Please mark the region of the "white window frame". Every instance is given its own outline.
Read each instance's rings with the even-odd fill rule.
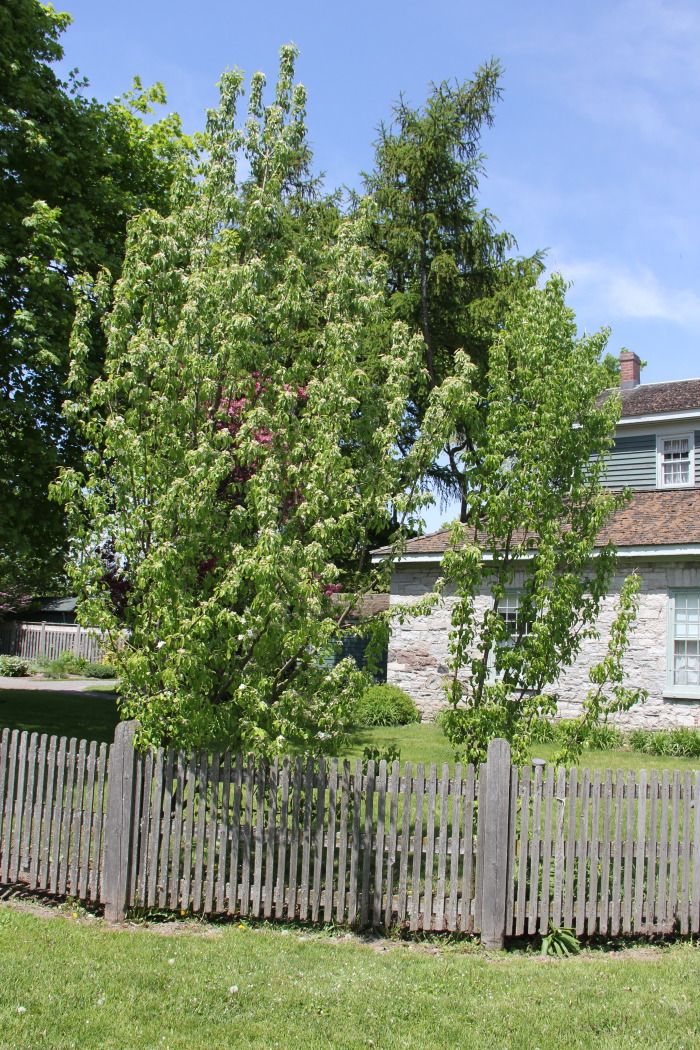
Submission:
[[[495,648],[513,648],[515,643],[508,639],[504,639],[494,645],[489,652],[487,659],[487,681],[492,683],[500,680],[502,675],[496,675],[495,662]],[[514,590],[515,591],[507,591],[503,599],[499,600],[497,612],[501,612],[501,606],[504,602],[507,603],[515,599],[516,603],[513,611],[519,611],[523,592]],[[530,632],[530,626],[527,626],[523,636],[526,637]],[[507,613],[508,609],[503,610]]]
[[[688,699],[700,699],[700,670],[694,673],[699,679],[697,683],[682,683],[676,682],[676,642],[688,641],[692,642],[696,639],[688,635],[677,637],[676,630],[676,617],[677,601],[679,597],[697,597],[700,606],[700,588],[681,588],[669,591],[668,604],[667,657],[666,687],[664,691],[664,695],[671,698]],[[700,662],[700,627],[697,639],[698,652],[697,658]]]
[[[685,433],[675,433],[657,434],[657,489],[674,489],[695,487],[695,464],[694,431]],[[678,441],[681,440],[688,440],[688,481],[668,483],[664,482],[664,443],[668,441]]]

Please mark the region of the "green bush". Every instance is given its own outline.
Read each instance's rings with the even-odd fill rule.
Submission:
[[[83,672],[86,677],[100,679],[112,679],[116,677],[116,672],[114,667],[103,663],[95,662],[97,663],[88,663],[85,667]]]
[[[4,655],[0,657],[0,676],[15,677],[22,677],[27,676],[30,672],[30,666],[28,662],[20,657]]]
[[[662,730],[658,731],[637,729],[632,731],[629,736],[629,745],[635,750],[648,755],[667,757],[700,757],[700,731],[682,727],[674,730]]]
[[[621,730],[614,726],[604,723],[591,727],[586,745],[589,749],[602,751],[618,749],[624,745],[624,736]]]
[[[401,726],[421,721],[421,714],[410,696],[398,687],[386,684],[378,684],[368,688],[357,703],[353,718],[354,725],[361,728]]]

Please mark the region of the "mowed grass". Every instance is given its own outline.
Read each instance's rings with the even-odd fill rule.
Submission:
[[[99,685],[96,693],[0,689],[0,727],[105,742],[112,742],[118,717],[116,700],[113,694],[101,693]],[[439,726],[430,723],[391,728],[359,730],[350,735],[341,757],[362,758],[366,747],[383,750],[392,747],[399,749],[401,762],[448,764],[454,768],[454,753],[451,745]],[[668,769],[682,772],[697,769],[700,765],[699,759],[651,756],[625,749],[605,751],[584,751],[580,764],[591,769],[611,769],[635,770]],[[557,749],[557,744],[539,744],[533,748],[532,757],[550,761]]]
[[[406,761],[441,764],[445,762],[454,768],[454,755],[452,747],[439,726],[430,723],[360,731],[350,740],[346,755],[352,757],[362,757],[365,746],[382,750],[392,747],[400,749],[400,759],[402,763]],[[665,769],[683,771],[696,770],[700,765],[700,760],[695,758],[653,756],[625,749],[616,749],[605,751],[584,750],[579,764],[590,769],[638,770]],[[556,743],[534,745],[531,758],[541,758],[549,762],[559,747]]]
[[[74,737],[101,742],[112,742],[118,718],[115,695],[88,695],[77,692],[64,691],[4,689],[0,689],[0,727],[60,736]]]
[[[4,989],[0,1001],[0,1050],[49,1047],[53,1050],[220,1050],[232,1048],[301,1048],[305,1050],[375,1048],[534,1050],[647,1048],[689,1050],[700,1045],[700,953],[691,945],[610,954],[599,951],[562,961],[542,961],[536,956],[502,953],[488,957],[471,949],[367,945],[358,941],[298,932],[204,926],[164,934],[162,927],[113,929],[98,921],[32,914],[7,903],[0,907],[0,948]]]

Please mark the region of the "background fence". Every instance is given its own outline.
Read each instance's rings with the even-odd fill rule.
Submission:
[[[627,935],[700,932],[700,771],[691,775],[553,769],[517,770],[505,741],[492,741],[485,765],[448,768],[296,757],[272,761],[216,752],[134,751],[134,723],[121,723],[111,747],[4,731],[0,748],[0,882],[26,881],[30,886],[104,903],[107,918],[119,919],[130,906],[374,926],[405,925],[411,929],[479,932],[485,945],[500,946],[505,936],[545,933],[550,924],[573,926],[578,934]]]
[[[81,657],[90,662],[101,662],[103,655],[103,649],[100,637],[100,632],[94,629],[86,629],[74,624],[64,625],[44,622],[40,623],[10,622],[0,624],[0,654],[19,656],[25,659],[34,660],[41,656],[51,659],[55,659],[67,650],[77,657]]]

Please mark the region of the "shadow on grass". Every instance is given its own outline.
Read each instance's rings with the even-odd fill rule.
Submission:
[[[114,738],[114,730],[118,721],[117,702],[114,694],[32,690],[15,690],[11,689],[0,689],[0,727],[24,731],[111,743]]]

